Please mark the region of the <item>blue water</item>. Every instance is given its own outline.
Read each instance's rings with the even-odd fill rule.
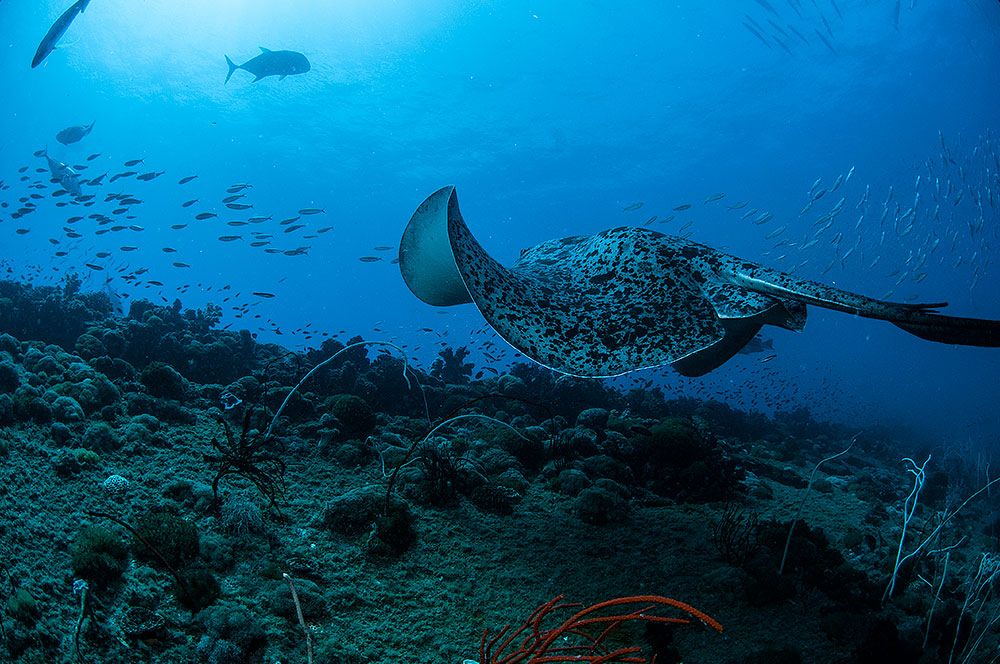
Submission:
[[[224,323],[295,348],[318,344],[324,332],[396,340],[425,361],[434,358],[441,333],[453,344],[467,343],[484,322],[471,305],[438,312],[410,295],[391,260],[402,229],[419,202],[443,184],[457,185],[465,218],[483,245],[504,263],[538,241],[631,224],[679,234],[752,260],[876,297],[950,302],[948,314],[1000,318],[1000,272],[997,267],[1000,183],[993,160],[1000,149],[1000,3],[989,0],[903,0],[896,20],[893,0],[784,0],[711,2],[448,2],[443,0],[319,2],[93,0],[40,68],[29,68],[38,42],[70,2],[2,0],[0,177],[10,188],[0,193],[0,259],[19,279],[57,284],[68,270],[79,271],[92,289],[110,288],[123,298],[181,299],[186,308],[223,303]],[[952,440],[990,444],[999,435],[1000,351],[930,344],[883,323],[812,308],[803,334],[765,329],[778,357],[741,356],[703,379],[680,381],[666,369],[642,372],[639,379],[749,407],[809,405],[816,414],[862,426],[903,424]],[[130,177],[88,189],[98,201],[92,208],[55,207],[56,197],[38,200],[39,211],[18,220],[9,216],[29,190],[16,169],[45,167],[33,153],[46,146],[62,162],[90,166],[83,174],[166,171],[150,183]],[[239,70],[225,86],[225,54],[240,64],[259,54],[258,47],[301,51],[313,65],[308,74],[251,83],[252,75]],[[110,192],[132,193],[144,202],[130,210],[143,230],[96,235],[89,220],[73,226],[84,238],[65,238],[66,217],[114,208],[103,197]],[[277,248],[309,247],[307,255],[268,254],[249,246],[251,230],[272,234]],[[247,212],[229,211],[220,201],[231,183],[250,183]],[[817,177],[826,189],[854,167],[852,179],[799,217]],[[843,210],[814,246],[800,248],[816,231],[815,220],[843,197]],[[54,141],[59,129],[95,121],[93,133],[70,147]],[[302,218],[308,227],[286,235],[278,222],[309,206],[326,213]],[[141,267],[163,287],[127,284],[120,278]],[[773,212],[775,219],[757,226],[741,216],[750,208]],[[914,215],[893,231],[892,219],[912,206],[918,190],[922,199]],[[272,215],[264,224],[230,228],[225,221]],[[926,263],[898,285],[894,270],[906,271],[926,253]],[[888,222],[878,223],[890,185],[894,191]],[[965,196],[940,196],[949,179]],[[762,25],[766,47],[743,23]],[[954,162],[945,170],[941,139]],[[868,211],[856,206],[869,187]],[[122,162],[141,158],[145,163],[128,170]],[[203,211],[220,216],[196,222]]]

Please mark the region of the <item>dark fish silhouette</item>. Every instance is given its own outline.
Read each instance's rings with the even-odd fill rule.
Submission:
[[[32,68],[37,67],[55,48],[57,44],[78,14],[82,13],[88,5],[91,0],[78,0],[55,21],[39,45],[35,55],[32,61]]]
[[[753,354],[773,350],[773,339],[764,339],[758,335],[752,338],[743,348],[739,350],[739,353],[744,354]]]
[[[57,133],[56,138],[61,144],[68,145],[77,142],[90,133],[94,125],[93,121],[89,126],[74,126],[64,129]]]
[[[304,73],[310,71],[310,64],[304,55],[298,52],[285,50],[272,51],[260,46],[261,54],[254,58],[240,65],[235,64],[229,57],[225,56],[229,69],[225,82],[226,84],[237,69],[242,69],[255,75],[254,83],[266,77],[275,75],[279,76],[282,81],[286,76]]]
[[[46,158],[51,175],[52,180],[61,180],[66,174],[73,175],[77,174],[72,168],[66,164],[50,157],[46,149],[39,152],[39,156]]]

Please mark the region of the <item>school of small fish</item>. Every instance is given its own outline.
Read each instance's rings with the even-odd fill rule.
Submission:
[[[333,224],[315,228],[310,220],[326,218],[326,209],[311,204],[294,210],[294,215],[275,222],[275,215],[257,213],[250,196],[254,185],[248,182],[225,184],[224,193],[214,197],[205,178],[195,174],[185,175],[166,185],[165,171],[146,168],[144,157],[115,162],[100,152],[91,153],[82,163],[69,165],[42,149],[32,155],[44,162],[19,166],[16,176],[0,179],[0,234],[8,227],[15,236],[31,238],[33,233],[50,233],[56,229],[49,220],[62,209],[66,215],[58,233],[46,238],[50,251],[46,265],[20,266],[16,270],[8,260],[0,259],[3,278],[38,283],[75,270],[83,276],[100,274],[101,288],[120,303],[144,297],[166,303],[192,290],[212,292],[212,284],[183,283],[183,278],[155,278],[143,257],[152,252],[177,256],[169,265],[183,271],[204,258],[203,244],[214,235],[220,243],[245,246],[248,251],[260,251],[280,257],[306,256],[320,238],[336,228]],[[178,223],[168,225],[171,233],[178,233],[176,246],[141,242],[145,199],[162,196],[165,191],[176,198]],[[234,284],[220,287],[220,304],[230,306],[235,319],[251,315],[253,306],[276,295],[266,290],[252,290],[247,298]],[[60,143],[89,140],[91,125],[72,127],[59,132]],[[360,257],[363,262],[397,262],[375,255]],[[281,334],[278,324],[262,320],[271,331]],[[377,252],[391,251],[395,247],[383,244],[373,248]],[[312,338],[312,334],[327,335],[310,330],[297,330]],[[90,177],[86,172],[106,169],[103,173]],[[163,285],[182,281],[178,288]]]
[[[918,300],[921,296],[912,288],[924,282],[933,267],[967,271],[965,278],[973,294],[989,268],[1000,233],[1000,137],[990,132],[971,141],[960,139],[951,145],[939,131],[934,152],[922,162],[911,183],[886,184],[883,194],[872,183],[859,183],[854,165],[830,179],[816,178],[805,192],[805,201],[799,213],[780,216],[787,222],[768,227],[761,237],[772,244],[764,253],[782,270],[815,279],[835,269],[871,272],[881,264],[888,287],[880,299]],[[726,205],[727,211],[740,213],[740,220],[763,226],[777,217],[773,212],[750,206],[748,200]],[[688,220],[671,233],[689,238],[694,220]],[[672,221],[674,214],[661,218],[655,215],[643,222],[644,226]],[[706,205],[724,199],[725,193],[714,193],[702,201]],[[644,208],[645,202],[634,202],[622,208],[626,213]],[[674,213],[692,210],[691,204],[683,203],[672,207]]]
[[[844,20],[844,11],[850,12],[854,8],[848,3],[841,4],[836,0],[811,0],[808,4],[802,0],[785,0],[784,4],[769,0],[753,0],[758,7],[754,15],[744,12],[741,24],[755,39],[774,52],[794,56],[797,50],[817,49],[835,57],[840,55],[837,46],[836,28],[840,28]],[[900,28],[900,19],[905,0],[891,0],[884,4],[885,17],[897,32]],[[917,0],[906,0],[909,10],[915,9]]]

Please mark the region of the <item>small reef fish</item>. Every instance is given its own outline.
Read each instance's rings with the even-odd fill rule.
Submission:
[[[642,208],[645,204],[642,202],[637,202],[629,205],[623,208],[623,211],[633,211]]]
[[[190,182],[198,177],[198,175],[190,175],[192,176],[187,176],[180,179],[178,182],[179,186],[187,183]]]
[[[322,213],[326,213],[324,209],[316,208],[307,208],[299,210],[299,215],[313,215]]]

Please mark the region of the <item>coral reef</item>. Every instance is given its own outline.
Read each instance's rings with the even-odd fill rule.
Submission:
[[[303,354],[256,342],[246,331],[216,330],[218,312],[135,302],[126,317],[114,317],[105,296],[82,293],[69,278],[61,288],[32,288],[0,281],[0,510],[15,517],[0,521],[0,651],[18,661],[70,661],[77,624],[82,651],[91,662],[151,661],[253,662],[303,659],[302,613],[317,662],[461,661],[477,655],[480,637],[531,615],[548,598],[570,591],[584,602],[667,591],[719,618],[732,638],[712,639],[708,631],[657,624],[622,631],[621,647],[636,658],[670,661],[768,662],[971,661],[995,647],[993,586],[1000,573],[994,554],[1000,525],[984,493],[957,514],[948,513],[983,486],[985,474],[972,455],[953,453],[931,465],[905,539],[901,511],[912,480],[900,471],[898,457],[923,453],[888,431],[869,431],[809,481],[818,461],[840,452],[857,429],[829,423],[800,408],[768,416],[709,400],[670,398],[658,389],[615,390],[609,383],[558,376],[536,365],[515,363],[494,375],[474,371],[468,349],[445,347],[428,370],[389,353],[329,340]],[[946,519],[944,533],[893,569],[901,538],[906,554]],[[282,574],[294,575],[299,597],[292,598]],[[73,580],[88,583],[87,597],[73,594]],[[299,386],[307,371],[343,352]],[[886,580],[895,571],[896,591],[886,595]],[[803,515],[795,510],[812,491]]]

